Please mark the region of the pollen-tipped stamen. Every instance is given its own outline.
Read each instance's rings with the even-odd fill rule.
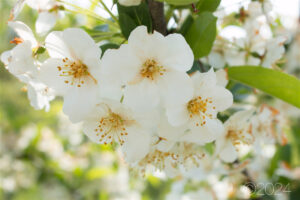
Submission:
[[[60,72],[60,76],[70,77],[72,79],[70,80],[65,80],[65,82],[66,84],[75,85],[78,87],[80,87],[85,84],[86,80],[88,79],[92,79],[92,81],[96,84],[97,84],[97,80],[89,73],[88,68],[86,65],[79,61],[71,61],[67,58],[62,59],[62,60],[64,64],[61,66],[57,66],[58,71]]]
[[[166,70],[163,66],[159,66],[157,62],[153,59],[148,59],[143,65],[141,70],[140,73],[141,76],[148,79],[153,80],[158,76],[163,76],[166,71]]]

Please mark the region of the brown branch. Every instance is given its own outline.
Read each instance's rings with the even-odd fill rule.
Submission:
[[[158,2],[154,0],[148,0],[148,3],[151,16],[153,24],[153,29],[159,32],[164,35],[168,34],[167,33],[166,23],[164,13],[164,5],[162,2]]]

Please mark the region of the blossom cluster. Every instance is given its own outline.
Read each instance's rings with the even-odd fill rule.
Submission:
[[[202,15],[196,4],[189,8],[172,6],[175,10],[168,24],[168,36],[163,35],[144,26],[137,26],[128,37],[120,34],[118,19],[113,17],[116,7],[123,9],[125,13],[141,3],[147,7],[148,1],[136,0],[120,0],[111,9],[111,19],[97,18],[91,26],[98,25],[93,29],[88,25],[81,28],[68,28],[63,31],[54,31],[47,34],[54,25],[54,18],[40,21],[43,15],[62,16],[70,11],[66,0],[53,1],[29,0],[19,0],[12,12],[8,25],[16,34],[10,43],[14,48],[1,54],[1,60],[8,72],[26,85],[22,90],[26,91],[31,104],[35,109],[49,111],[49,113],[31,111],[25,114],[19,107],[24,97],[16,91],[13,84],[0,84],[0,95],[3,99],[0,105],[0,115],[4,117],[0,124],[0,193],[9,198],[22,197],[27,198],[27,192],[40,194],[44,199],[57,199],[92,198],[137,200],[144,199],[190,200],[195,199],[227,200],[232,199],[250,199],[264,194],[263,198],[273,196],[278,200],[287,200],[291,189],[299,188],[299,162],[297,148],[300,110],[288,104],[228,78],[232,71],[241,69],[245,65],[255,65],[287,71],[291,74],[299,75],[299,34],[282,34],[277,27],[280,20],[274,18],[271,1],[244,1],[236,13],[222,13],[222,6],[214,14],[218,19],[219,31],[211,52],[208,56],[195,59],[187,36],[179,30],[183,22],[189,19],[185,14]],[[24,4],[39,12],[34,33],[27,25],[16,19]],[[75,9],[88,15],[93,11],[79,7]],[[118,35],[99,40],[98,34]],[[54,30],[62,30],[60,26],[66,22],[60,23]],[[38,122],[32,117],[32,113],[37,114]],[[37,124],[19,129],[32,122]],[[118,44],[106,49],[111,43]],[[64,115],[60,113],[62,103]],[[292,188],[282,182],[291,183]],[[227,68],[237,64],[235,69]],[[23,120],[23,114],[30,120]],[[11,106],[16,111],[11,113]],[[86,142],[87,138],[94,142]],[[58,101],[51,102],[57,97]]]
[[[212,51],[203,61],[208,63],[215,68],[222,68],[226,66],[240,66],[244,65],[261,66],[268,68],[273,68],[282,62],[281,60],[285,51],[284,45],[289,39],[289,35],[282,33],[273,31],[271,28],[276,26],[276,19],[272,14],[272,3],[266,0],[264,1],[252,1],[247,5],[242,6],[237,12],[229,15],[222,12],[217,13],[222,17],[219,23],[219,33],[215,41]],[[235,34],[228,34],[233,32]]]
[[[63,97],[63,111],[73,123],[82,123],[84,133],[93,141],[99,144],[120,146],[125,159],[133,168],[138,168],[143,175],[148,169],[158,169],[171,176],[183,173],[186,169],[200,168],[207,156],[211,162],[233,163],[241,157],[246,145],[252,151],[256,151],[260,145],[270,141],[286,144],[286,139],[279,122],[283,121],[278,111],[268,106],[262,106],[258,109],[253,108],[240,110],[221,122],[219,115],[233,105],[233,94],[227,89],[228,79],[226,69],[216,71],[212,68],[206,72],[190,72],[195,60],[193,52],[183,36],[176,33],[165,36],[156,31],[148,32],[147,26],[138,26],[130,34],[128,41],[116,49],[109,49],[103,52],[88,33],[78,28],[68,28],[63,31],[54,31],[48,34],[43,42],[37,40],[32,30],[23,22],[14,20],[20,10],[25,3],[40,12],[36,25],[36,31],[41,34],[47,33],[54,25],[63,7],[55,1],[29,1],[20,1],[12,12],[12,18],[7,24],[19,35],[10,42],[16,45],[13,49],[2,53],[1,59],[7,70],[27,86],[29,101],[34,108],[49,110],[51,101],[57,96]],[[218,36],[210,56],[202,60],[217,68],[222,68],[226,65],[261,65],[269,68],[278,61],[284,52],[284,37],[266,38],[262,35],[270,19],[261,9],[264,5],[253,1],[248,7],[248,11],[241,9],[239,16],[247,35],[243,38],[229,40]],[[124,1],[118,2],[126,6],[138,5],[141,1],[133,1],[128,4]],[[45,61],[39,57],[46,50],[49,56]],[[214,149],[213,153],[208,152],[207,147]],[[261,23],[261,15],[265,22]]]
[[[223,133],[224,126],[217,118],[217,113],[226,109],[231,106],[233,99],[232,95],[222,84],[218,82],[216,73],[212,70],[206,73],[198,72],[190,76],[186,72],[191,69],[194,59],[192,51],[182,36],[178,34],[172,34],[166,37],[157,32],[148,33],[146,27],[142,26],[135,29],[131,34],[127,44],[123,44],[119,49],[106,51],[101,60],[101,50],[87,33],[80,29],[70,28],[61,32],[57,31],[50,33],[45,40],[45,47],[50,57],[43,62],[39,62],[36,53],[41,47],[34,37],[31,29],[21,22],[17,21],[8,23],[18,33],[19,37],[14,39],[17,44],[14,49],[2,54],[2,59],[9,71],[22,81],[33,87],[33,91],[28,93],[32,104],[37,108],[44,108],[48,109],[50,100],[56,95],[64,98],[63,110],[72,122],[83,122],[83,130],[93,141],[103,144],[111,144],[115,142],[121,145],[126,161],[140,165],[151,163],[159,168],[166,167],[166,161],[178,164],[194,156],[198,157],[197,148],[192,152],[188,152],[184,147],[193,144],[202,145],[212,142]]]

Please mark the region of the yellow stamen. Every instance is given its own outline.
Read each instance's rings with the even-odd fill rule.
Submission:
[[[153,80],[158,76],[163,76],[166,71],[164,68],[164,67],[158,65],[158,64],[155,60],[151,59],[148,59],[143,65],[141,71],[140,70],[140,75],[144,78],[151,79],[149,80]]]

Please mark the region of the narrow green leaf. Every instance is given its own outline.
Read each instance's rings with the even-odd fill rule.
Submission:
[[[213,45],[214,41],[216,37],[216,24],[217,18],[213,16],[213,14],[209,12],[203,12],[196,18],[185,36],[186,39],[193,51],[196,59],[205,56],[209,54]]]
[[[300,108],[300,80],[292,76],[277,70],[269,69],[261,67],[253,66],[239,66],[233,67],[228,68],[228,74],[230,79],[238,81],[242,83],[258,89],[280,99],[281,99],[299,108]]]
[[[199,0],[159,0],[157,1],[164,2],[165,2],[172,5],[177,5],[179,6],[191,4],[196,2]]]
[[[128,38],[132,30],[134,30],[137,26],[144,25],[148,27],[148,30],[152,30],[152,21],[148,6],[145,2],[143,2],[138,6],[132,6],[128,7],[118,4],[119,22],[122,33],[126,38]]]

